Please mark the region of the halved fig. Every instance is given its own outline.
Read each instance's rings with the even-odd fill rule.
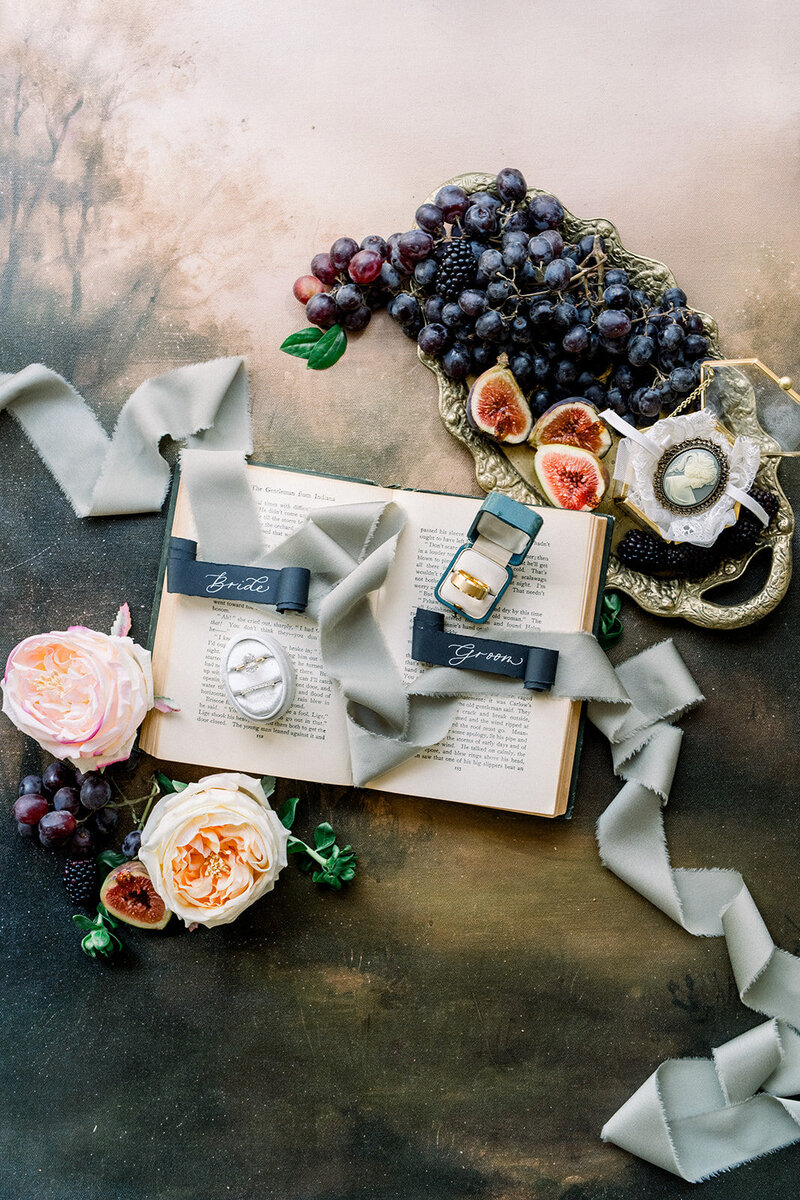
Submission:
[[[529,406],[512,372],[507,366],[507,359],[502,354],[496,365],[483,373],[475,380],[469,394],[467,404],[467,417],[471,426],[499,442],[515,445],[525,442],[530,435],[533,424],[533,417]]]
[[[100,900],[110,914],[122,921],[139,928],[160,929],[164,928],[172,915],[156,890],[143,863],[133,860],[113,868],[104,881],[101,889]]]
[[[547,499],[552,505],[564,509],[587,511],[595,509],[604,495],[609,482],[608,472],[595,455],[580,447],[554,444],[541,446],[536,450],[534,464],[538,480]]]
[[[559,402],[548,408],[535,424],[530,439],[531,444],[535,447],[548,444],[570,445],[577,446],[589,451],[598,457],[603,457],[612,445],[611,435],[594,405],[580,397],[573,397]]]

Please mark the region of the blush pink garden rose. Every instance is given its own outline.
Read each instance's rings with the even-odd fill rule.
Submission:
[[[166,906],[188,925],[214,926],[231,922],[255,901],[273,889],[281,869],[286,866],[289,833],[271,806],[259,781],[241,773],[222,773],[208,776],[176,793],[167,794],[155,805],[143,829],[139,857]]]
[[[57,759],[70,759],[80,771],[99,769],[129,757],[139,726],[154,702],[150,654],[126,636],[108,635],[80,626],[25,638],[9,655],[2,685],[3,698],[2,709],[18,729],[34,739]],[[131,619],[124,605],[113,628],[127,631]]]

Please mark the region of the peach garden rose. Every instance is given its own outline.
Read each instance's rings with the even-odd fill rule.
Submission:
[[[3,698],[2,709],[20,731],[28,735],[58,759],[70,759],[80,771],[99,769],[129,757],[139,726],[154,702],[150,654],[126,635],[131,623],[127,605],[122,605],[111,636],[82,626],[27,637],[9,654],[2,686]]]
[[[238,772],[210,775],[178,792],[165,795],[154,807],[143,829],[139,856],[154,886],[170,910],[190,925],[196,923],[210,927],[231,922],[256,900],[273,889],[280,870],[286,866],[289,833],[271,807],[259,781]]]

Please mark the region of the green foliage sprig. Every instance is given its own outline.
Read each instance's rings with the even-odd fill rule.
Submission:
[[[121,949],[122,943],[112,931],[119,924],[107,911],[103,905],[99,904],[97,910],[97,916],[93,918],[79,914],[73,915],[73,920],[78,927],[86,932],[81,941],[81,948],[86,955],[94,959],[109,957]]]
[[[347,337],[344,329],[340,325],[336,324],[325,332],[314,326],[298,331],[286,338],[279,348],[289,355],[307,360],[307,368],[317,370],[327,369],[341,358],[347,348]]]
[[[310,874],[314,883],[327,885],[335,890],[339,890],[354,879],[356,868],[356,854],[350,845],[340,847],[336,842],[336,835],[331,825],[325,821],[317,826],[313,834],[313,847],[293,835],[288,839],[287,854],[298,856],[297,865],[306,873]],[[287,829],[291,829],[299,801],[295,796],[288,800],[278,812],[279,819]]]

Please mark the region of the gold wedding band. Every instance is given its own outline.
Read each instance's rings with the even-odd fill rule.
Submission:
[[[453,572],[451,576],[451,582],[453,586],[468,596],[479,601],[483,600],[487,595],[491,594],[489,586],[485,583],[463,570],[460,569]]]

